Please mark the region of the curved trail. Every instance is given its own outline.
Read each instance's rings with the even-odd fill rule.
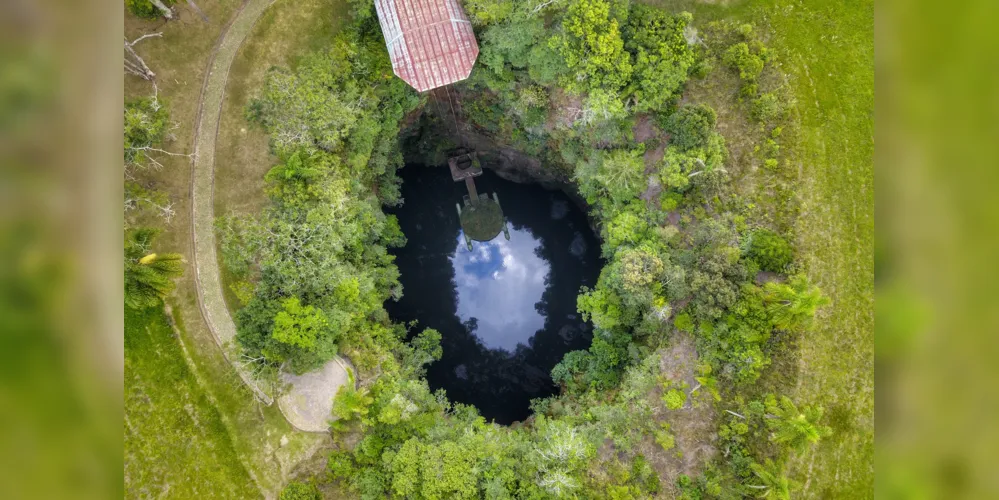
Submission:
[[[221,34],[209,58],[196,118],[191,181],[192,213],[192,234],[195,276],[198,300],[204,320],[224,355],[247,386],[253,390],[257,398],[269,405],[273,403],[273,397],[258,384],[244,366],[234,361],[236,354],[234,343],[236,328],[225,303],[216,252],[216,243],[214,231],[214,165],[216,140],[225,88],[230,68],[238,50],[265,9],[276,0],[245,0]]]
[[[237,52],[266,8],[277,0],[245,0],[220,36],[210,56],[201,95],[195,128],[195,140],[191,182],[193,248],[196,288],[202,315],[216,342],[229,362],[258,399],[270,406],[274,401],[276,389],[272,387],[262,387],[245,366],[236,361],[238,354],[235,344],[236,328],[225,302],[217,255],[214,228],[214,167],[216,140],[229,70]],[[279,408],[292,427],[305,432],[325,432],[328,427],[333,398],[340,386],[351,380],[344,361],[336,357],[320,369],[301,376],[283,376],[283,382],[292,384],[291,390],[279,397]]]

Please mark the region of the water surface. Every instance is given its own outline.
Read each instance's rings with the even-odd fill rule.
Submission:
[[[466,192],[464,183],[453,183],[446,168],[411,165],[402,170],[404,206],[389,212],[395,213],[408,240],[406,247],[395,251],[405,295],[397,304],[390,301],[385,305],[393,319],[404,322],[418,321],[414,333],[425,327],[437,328],[442,334],[443,359],[429,366],[427,376],[431,389],[444,388],[452,401],[473,404],[485,418],[506,424],[528,417],[530,399],[556,394],[557,388],[550,379],[550,370],[568,351],[588,348],[592,328],[576,314],[576,298],[580,286],[594,284],[600,269],[599,244],[590,230],[584,214],[561,192],[504,181],[488,171],[476,180],[479,193],[498,193],[508,223],[510,241],[501,234],[490,242],[474,242],[470,252],[465,245],[455,206]]]

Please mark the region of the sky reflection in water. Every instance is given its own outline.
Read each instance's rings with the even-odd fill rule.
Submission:
[[[536,308],[542,297],[551,266],[539,256],[541,243],[527,228],[510,230],[511,240],[507,240],[501,235],[489,242],[474,242],[472,251],[468,251],[462,235],[457,238],[454,256],[450,260],[455,272],[455,283],[458,298],[457,315],[464,324],[473,318],[477,320],[477,337],[487,348],[514,351],[519,343],[527,345],[529,340],[536,332],[544,327],[545,318]]]
[[[475,405],[485,418],[505,425],[530,416],[529,400],[554,395],[557,391],[549,373],[568,351],[588,348],[591,336],[590,326],[576,313],[576,299],[580,286],[594,285],[600,268],[599,245],[582,213],[564,193],[503,181],[488,171],[475,180],[480,193],[498,193],[511,236],[509,241],[501,234],[491,242],[474,242],[470,252],[463,239],[455,205],[466,192],[463,184],[453,182],[447,169],[411,165],[402,170],[404,206],[388,211],[397,217],[408,241],[405,247],[394,251],[404,295],[399,302],[387,301],[385,306],[393,320],[413,325],[411,335],[430,327],[442,332],[442,359],[427,366],[427,380],[433,390],[444,388],[451,401]]]

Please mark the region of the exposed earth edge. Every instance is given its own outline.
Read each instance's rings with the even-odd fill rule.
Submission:
[[[192,215],[192,233],[195,279],[199,306],[207,326],[226,359],[257,398],[268,405],[272,405],[278,388],[264,387],[244,364],[239,362],[235,344],[236,328],[225,302],[217,256],[214,228],[214,166],[216,141],[225,89],[230,68],[237,52],[261,15],[276,0],[245,0],[221,34],[210,56],[196,116],[191,179]],[[302,378],[311,382],[303,387],[293,383],[290,396],[302,406],[313,409],[331,407],[332,397],[348,377],[343,361],[335,359],[322,369],[302,377],[292,377],[292,382]],[[319,426],[328,427],[329,413],[321,416],[317,423],[317,412],[309,412],[313,419],[291,421],[285,408],[281,408],[283,415],[295,429],[319,432]],[[319,374],[325,375],[318,381],[327,383],[324,391],[315,391]],[[310,397],[328,396],[329,401],[311,401]]]
[[[278,406],[287,421],[299,431],[324,433],[329,431],[329,422],[334,419],[331,415],[333,404],[333,400],[340,387],[352,380],[347,367],[339,357],[335,357],[319,369],[302,375],[282,373],[281,378],[284,383],[291,384],[291,389],[280,395],[278,399]]]

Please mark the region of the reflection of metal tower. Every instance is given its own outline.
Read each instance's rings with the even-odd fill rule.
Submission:
[[[456,206],[468,249],[472,250],[472,240],[479,241],[490,241],[502,231],[506,239],[510,239],[509,234],[497,194],[493,192],[492,199],[487,196],[480,198],[475,187],[474,178],[482,174],[482,169],[475,152],[461,148],[453,153],[448,159],[448,163],[454,182],[464,181],[469,194],[463,197],[464,211],[461,203]]]

